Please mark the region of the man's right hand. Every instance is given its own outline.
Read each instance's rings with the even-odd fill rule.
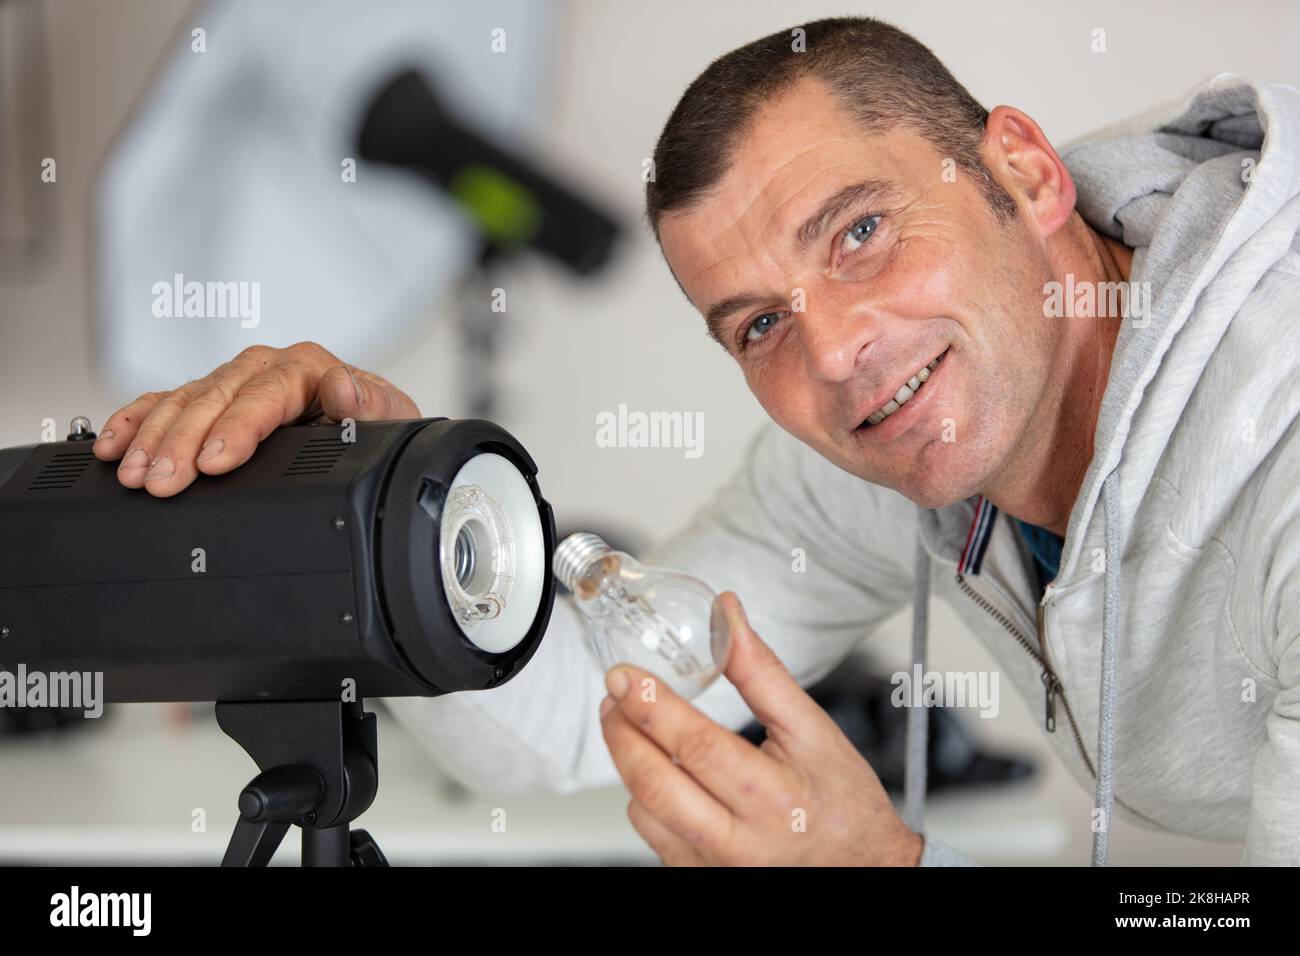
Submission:
[[[122,458],[117,477],[126,488],[145,488],[152,496],[169,497],[189,486],[200,473],[214,475],[228,472],[249,460],[258,445],[278,426],[304,421],[389,420],[422,417],[413,400],[385,379],[345,364],[317,343],[304,342],[282,349],[254,345],[207,376],[168,392],[148,392],[111,415],[93,446],[96,457],[107,462]]]

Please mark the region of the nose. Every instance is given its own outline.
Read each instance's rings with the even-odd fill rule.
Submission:
[[[853,377],[864,359],[868,347],[880,337],[881,317],[868,301],[847,296],[823,293],[816,297],[808,296],[809,309],[797,317],[805,363],[811,378],[828,383],[841,383]]]

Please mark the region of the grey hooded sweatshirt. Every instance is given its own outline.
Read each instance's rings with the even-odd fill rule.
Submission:
[[[1095,790],[1093,863],[1105,863],[1111,813],[1169,831],[1245,842],[1244,864],[1300,864],[1300,308],[1300,90],[1221,75],[1194,91],[1186,103],[1134,132],[1097,134],[1062,151],[1078,190],[1078,211],[1093,228],[1134,248],[1128,318],[1122,319],[1095,435],[1094,456],[1069,519],[1058,575],[1041,595],[1028,547],[1013,522],[980,496],[942,509],[925,509],[839,469],[773,425],[759,432],[738,472],[684,530],[645,556],[648,562],[684,570],[741,596],[753,626],[805,687],[826,675],[885,618],[913,600],[915,657],[924,666],[926,601],[931,593],[949,602],[1028,701],[1043,702],[1047,737],[1080,783]],[[574,607],[561,600],[539,651],[518,678],[494,691],[385,702],[437,761],[472,788],[565,792],[619,781],[597,719],[605,687]],[[910,709],[905,819],[923,833],[925,707]],[[704,713],[737,730],[752,716],[731,684],[722,679],[695,701]],[[969,864],[963,855],[926,835],[923,865]],[[795,548],[804,549],[806,571],[791,570]]]

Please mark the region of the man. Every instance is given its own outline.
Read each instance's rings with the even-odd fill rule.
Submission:
[[[660,137],[646,207],[670,269],[777,425],[758,436],[738,474],[688,529],[647,557],[744,594],[753,629],[734,594],[723,594],[714,619],[734,640],[726,677],[690,707],[661,686],[650,701],[639,691],[651,675],[623,665],[601,678],[584,648],[573,608],[562,603],[539,653],[517,680],[488,693],[389,703],[445,765],[471,784],[560,790],[625,780],[632,823],[667,863],[962,863],[965,859],[896,815],[872,770],[805,692],[874,627],[932,580],[1025,695],[1043,695],[1045,731],[1081,783],[1095,786],[1094,862],[1104,862],[1112,809],[1162,829],[1246,842],[1246,863],[1300,863],[1300,523],[1297,345],[1300,92],[1219,76],[1158,130],[1082,143],[1061,157],[1029,116],[1005,105],[987,113],[921,43],[877,20],[838,18],[771,35],[717,60],[685,93]],[[383,379],[348,367],[317,345],[253,349],[181,390],[145,395],[110,418],[95,453],[121,462],[121,482],[162,497],[240,465],[276,426],[307,417],[414,417],[411,400]],[[769,739],[757,749],[732,732],[755,715]],[[805,549],[808,572],[791,573],[792,549]]]

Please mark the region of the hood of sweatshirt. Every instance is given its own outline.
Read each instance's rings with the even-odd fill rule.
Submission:
[[[1185,403],[1222,334],[1264,273],[1293,248],[1300,225],[1300,90],[1283,84],[1261,84],[1223,73],[1198,87],[1170,120],[1143,134],[1083,139],[1062,152],[1077,186],[1079,214],[1095,229],[1135,250],[1129,283],[1150,283],[1150,314],[1122,321],[1095,432],[1094,455],[1069,520],[1070,530],[1088,526],[1098,505],[1106,477],[1119,469],[1123,482],[1117,507],[1122,541],[1129,536],[1134,508],[1164,450],[1147,423],[1163,425],[1165,438],[1173,434]],[[1079,560],[1083,535],[1070,533],[1062,556],[1061,575],[1070,576]],[[1161,363],[1176,363],[1180,375],[1153,396],[1147,390]],[[1132,441],[1134,419],[1143,418],[1142,443]],[[1215,302],[1202,302],[1208,289]]]
[[[1137,513],[1161,457],[1184,423],[1183,411],[1226,329],[1267,270],[1294,248],[1300,223],[1300,90],[1222,73],[1198,87],[1179,106],[1144,112],[1143,118],[1076,141],[1060,152],[1076,183],[1078,212],[1091,227],[1135,250],[1127,289],[1128,313],[1121,323],[1094,436],[1094,454],[1070,516],[1057,583],[1067,583],[1090,570],[1081,557],[1086,542],[1105,541],[1096,806],[1109,818],[1113,797],[1117,646],[1124,638],[1120,616],[1121,566]],[[956,527],[969,539],[978,537],[983,501],[971,527],[971,502],[922,514],[922,538],[951,541]],[[1280,388],[1290,369],[1263,361],[1242,375],[1274,375]],[[1093,863],[1106,862],[1108,827],[1094,834]],[[923,730],[910,741],[909,760],[924,754]],[[923,657],[924,634],[915,642],[917,660]],[[918,601],[924,597],[924,574],[918,572]],[[924,721],[923,707],[908,716]],[[1100,535],[1089,533],[1095,523],[1103,528]]]

